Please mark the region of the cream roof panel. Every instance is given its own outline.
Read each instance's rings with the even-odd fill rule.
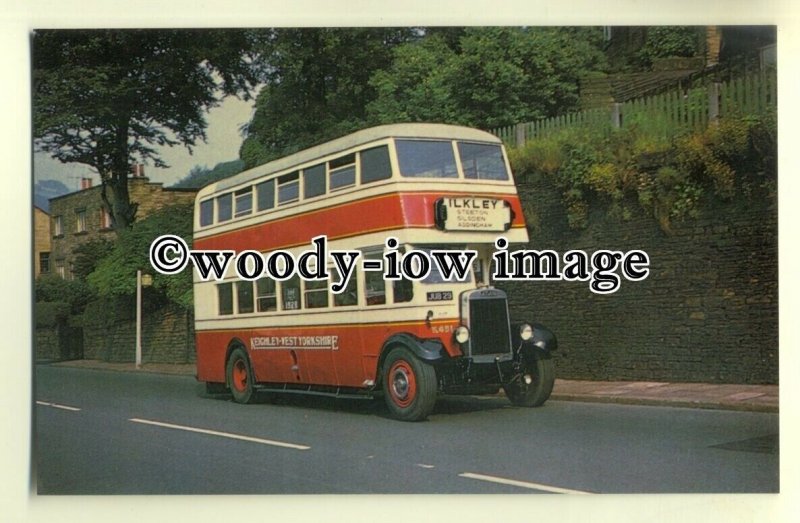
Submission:
[[[198,200],[205,198],[209,195],[239,186],[273,173],[281,172],[311,161],[381,139],[390,138],[422,138],[449,139],[501,143],[500,139],[487,132],[467,127],[443,124],[419,123],[403,123],[378,126],[362,130],[324,143],[267,163],[204,187],[198,194]]]

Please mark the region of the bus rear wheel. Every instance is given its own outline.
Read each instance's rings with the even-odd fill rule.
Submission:
[[[253,398],[254,392],[254,381],[250,363],[246,353],[243,349],[239,347],[233,350],[229,357],[226,368],[226,375],[228,384],[234,400],[238,403],[250,403]]]
[[[532,407],[541,406],[549,398],[553,388],[555,377],[554,367],[551,359],[537,356],[533,356],[525,360],[522,370],[522,375],[520,379],[503,387],[505,392],[511,403],[517,406]]]
[[[433,409],[436,399],[437,386],[435,369],[415,356],[410,350],[404,347],[399,347],[392,350],[387,356],[383,366],[382,377],[382,382],[385,401],[393,417],[405,421],[417,421],[425,419]]]

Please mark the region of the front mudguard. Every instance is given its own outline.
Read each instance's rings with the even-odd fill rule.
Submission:
[[[555,335],[552,331],[540,324],[536,323],[529,323],[533,328],[533,336],[528,340],[522,340],[520,336],[520,328],[522,324],[512,325],[512,342],[515,353],[515,358],[526,357],[534,357],[547,358],[551,357],[551,353],[557,350],[558,346],[558,342]]]

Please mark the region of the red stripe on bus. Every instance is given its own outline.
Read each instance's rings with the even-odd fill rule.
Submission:
[[[263,223],[207,237],[194,239],[194,248],[201,250],[230,250],[241,251],[251,249],[263,251],[272,250],[305,244],[312,238],[319,235],[326,235],[330,240],[375,232],[406,228],[427,228],[432,230],[435,226],[433,212],[434,202],[446,193],[393,193],[368,198],[270,221],[267,214]],[[518,196],[505,194],[483,194],[478,196],[501,198],[509,202],[514,213],[513,227],[524,227],[524,220]]]

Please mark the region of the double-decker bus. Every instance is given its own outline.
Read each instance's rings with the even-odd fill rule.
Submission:
[[[306,280],[296,275],[282,281],[266,276],[251,281],[238,278],[231,266],[221,280],[194,278],[197,378],[211,390],[229,390],[236,402],[249,403],[257,391],[278,391],[345,396],[383,396],[394,418],[420,421],[432,411],[438,394],[474,394],[504,391],[514,405],[539,406],[548,399],[555,381],[551,353],[557,346],[553,333],[533,322],[511,325],[505,291],[492,287],[490,271],[496,238],[503,237],[511,244],[529,241],[521,205],[501,140],[488,133],[465,127],[437,124],[394,124],[366,129],[262,165],[205,187],[197,195],[194,217],[194,249],[201,250],[256,251],[265,255],[282,249],[297,256],[308,249],[313,238],[326,235],[329,249],[355,251],[363,255],[343,292],[332,293],[328,281]],[[366,270],[367,264],[383,263],[389,237],[397,253],[435,250],[473,250],[478,253],[464,280],[445,280],[435,266],[423,279],[386,279],[381,271]],[[331,278],[340,276],[331,263]]]

